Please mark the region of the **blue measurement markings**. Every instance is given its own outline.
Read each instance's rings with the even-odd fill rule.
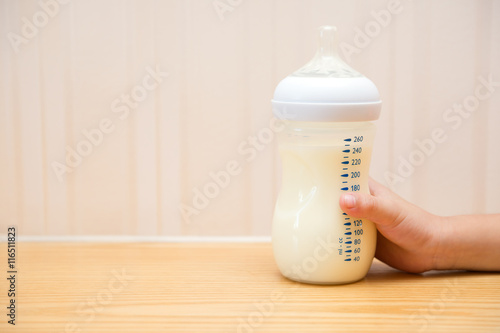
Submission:
[[[352,261],[351,256],[352,251],[351,247],[352,241],[350,236],[352,235],[351,228],[352,223],[350,221],[350,216],[343,212],[342,215],[344,216],[345,222],[344,221],[345,230],[344,234],[346,239],[345,243],[347,248],[344,251],[344,261],[348,262]],[[346,173],[342,173],[340,176],[346,180],[341,181],[343,185],[348,183],[347,179],[348,179],[349,175],[348,171],[349,157],[348,155],[351,151],[351,149],[347,148],[352,140],[351,138],[346,138],[348,139],[344,139],[346,149],[341,151],[346,154],[343,158],[347,160],[341,162],[341,164],[346,166],[341,169]],[[348,191],[350,187],[346,186],[341,187],[341,191]]]

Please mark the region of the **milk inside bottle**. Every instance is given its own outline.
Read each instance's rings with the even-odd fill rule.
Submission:
[[[354,282],[361,279],[367,274],[374,256],[376,241],[376,228],[369,220],[349,217],[339,207],[340,194],[350,192],[368,192],[368,177],[375,126],[371,121],[378,119],[381,106],[380,96],[373,82],[350,67],[339,58],[336,49],[336,27],[324,26],[319,29],[319,48],[314,58],[303,67],[280,82],[275,91],[272,103],[274,116],[283,121],[285,129],[279,133],[279,149],[282,162],[282,186],[274,210],[272,238],[274,256],[281,273],[287,278],[301,282],[319,284],[338,284]]]

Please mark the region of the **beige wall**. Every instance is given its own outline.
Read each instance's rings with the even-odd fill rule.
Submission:
[[[316,27],[325,24],[337,25],[350,64],[376,82],[382,96],[383,105],[372,162],[372,176],[387,184],[388,173],[404,175],[393,187],[396,192],[431,211],[440,214],[500,212],[500,84],[489,94],[478,77],[500,82],[500,1],[419,1],[401,0],[398,7],[387,1],[194,0],[188,1],[75,1],[49,8],[54,17],[44,14],[38,1],[2,1],[0,7],[0,233],[4,233],[8,224],[17,224],[23,235],[268,235],[279,182],[279,165],[274,141],[260,151],[239,153],[238,147],[249,148],[248,138],[268,127],[271,115],[270,100],[277,82],[307,61],[314,52]],[[211,181],[209,174],[225,169],[232,159],[241,165],[241,173],[231,177],[228,185],[186,224],[178,211],[181,203],[192,206],[193,192]],[[415,141],[426,141],[437,128],[447,139],[422,159]],[[53,162],[64,164],[69,147],[88,154],[57,176]],[[372,12],[393,9],[388,24],[376,23]],[[473,111],[460,115],[446,109],[469,102]],[[371,29],[372,37],[363,46],[357,30]],[[137,98],[137,105],[128,106],[120,99],[127,94]],[[39,29],[23,28],[23,17],[32,22],[34,16]],[[420,164],[405,175],[405,161],[409,159]],[[147,76],[149,71],[169,72],[167,77],[157,73],[159,83]],[[95,144],[89,144],[83,132],[93,130]],[[482,100],[474,107],[476,88]]]

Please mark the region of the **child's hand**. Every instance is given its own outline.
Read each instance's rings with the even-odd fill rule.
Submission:
[[[370,179],[369,185],[371,194],[353,193],[343,194],[340,199],[340,208],[349,215],[355,217],[365,218],[375,223],[378,230],[376,257],[391,266],[405,271],[417,273],[433,269],[461,269],[491,271],[500,271],[500,214],[492,215],[470,215],[443,217],[431,214],[401,198],[382,185]]]
[[[442,222],[440,217],[433,215],[406,201],[375,181],[370,179],[369,184],[371,195],[358,193],[350,193],[342,195],[340,199],[340,208],[350,216],[365,218],[375,223],[378,230],[376,254],[377,258],[393,267],[406,271],[418,273],[436,268],[435,260],[440,242]]]

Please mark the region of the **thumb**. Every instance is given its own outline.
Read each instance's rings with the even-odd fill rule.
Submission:
[[[339,204],[342,210],[347,214],[353,217],[365,218],[377,224],[385,226],[392,226],[399,221],[401,221],[402,210],[399,204],[395,201],[380,197],[376,197],[369,194],[359,193],[347,193],[341,195]]]

